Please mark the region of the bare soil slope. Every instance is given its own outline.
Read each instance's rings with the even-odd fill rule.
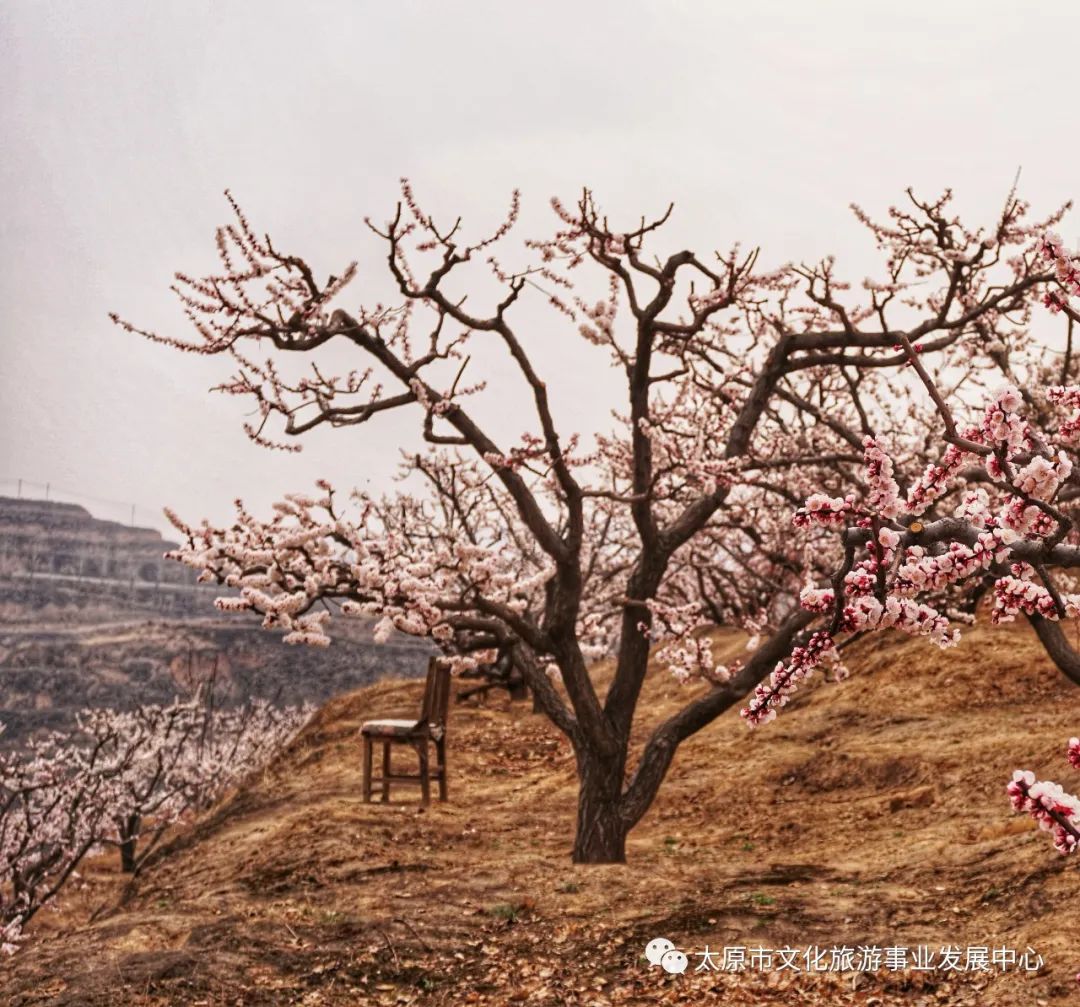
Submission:
[[[684,745],[655,806],[630,839],[627,867],[575,867],[568,860],[575,801],[573,761],[567,743],[528,708],[456,708],[451,719],[451,802],[422,811],[404,788],[389,805],[361,803],[358,728],[363,719],[416,708],[420,683],[384,682],[331,702],[276,765],[178,838],[112,908],[88,925],[86,909],[122,893],[119,880],[91,864],[88,887],[57,914],[43,913],[30,945],[3,966],[4,1003],[13,1005],[509,1004],[907,1004],[1022,1005],[1079,1003],[1080,938],[1076,925],[1080,869],[1009,808],[1002,787],[1017,765],[1064,781],[1063,742],[1080,728],[1077,691],[1051,665],[1026,627],[971,630],[960,647],[943,654],[919,641],[884,635],[851,649],[849,681],[810,687],[772,726],[749,733],[733,711]],[[1047,962],[1039,972],[824,975],[697,972],[668,976],[643,960],[644,944],[659,935],[694,953],[710,946],[1002,945],[1035,949]],[[687,697],[686,691],[657,670],[648,683],[640,735]]]

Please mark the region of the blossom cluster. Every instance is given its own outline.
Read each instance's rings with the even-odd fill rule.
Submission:
[[[284,643],[328,646],[330,609],[322,606],[334,603],[342,615],[371,621],[375,642],[384,643],[395,633],[431,638],[446,649],[453,672],[477,668],[495,657],[492,648],[454,649],[463,615],[487,608],[504,619],[521,619],[540,603],[552,568],[546,557],[507,549],[498,528],[488,523],[504,515],[479,506],[490,501],[491,489],[479,467],[456,463],[452,456],[433,453],[423,461],[432,477],[454,482],[459,506],[449,514],[402,495],[377,500],[360,493],[353,494],[354,514],[340,511],[329,483],[321,482],[319,496],[291,495],[275,506],[274,518],[258,521],[238,501],[236,521],[228,528],[192,527],[169,515],[188,542],[170,555],[199,570],[202,578],[239,591],[215,602],[224,611],[252,611],[263,615],[263,627],[284,630]],[[465,512],[476,516],[477,524],[462,524]]]
[[[713,641],[707,631],[714,625],[704,607],[699,601],[676,605],[653,599],[648,606],[652,617],[650,626],[640,627],[647,636],[660,642],[655,656],[679,682],[685,682],[697,677],[704,677],[715,683],[726,682],[734,671],[733,666],[717,664],[712,653]]]
[[[825,632],[813,633],[804,646],[794,648],[787,663],[779,662],[774,669],[768,681],[757,686],[751,699],[740,714],[751,727],[768,723],[775,719],[778,710],[784,707],[802,682],[813,673],[823,660],[835,655],[835,646],[831,635]]]
[[[826,527],[843,527],[847,524],[855,503],[854,494],[843,498],[837,497],[833,498],[821,493],[815,493],[807,497],[804,506],[794,513],[793,522],[797,527],[807,528],[815,525]]]
[[[1043,304],[1052,312],[1056,313],[1066,309],[1072,297],[1080,296],[1080,256],[1066,249],[1059,234],[1048,231],[1039,241],[1038,250],[1041,257],[1052,263],[1058,288],[1047,290],[1043,297]]]
[[[930,464],[904,497],[896,480],[894,464],[875,437],[864,439],[865,496],[830,497],[821,493],[811,494],[792,519],[797,527],[843,528],[848,541],[862,542],[863,558],[853,557],[842,578],[843,591],[808,587],[800,595],[803,608],[833,617],[825,636],[889,628],[925,637],[943,648],[955,644],[960,636],[950,617],[949,593],[988,576],[993,580],[993,620],[1002,623],[1021,613],[1053,620],[1080,615],[1080,595],[1058,590],[1027,562],[1011,562],[1018,546],[1040,546],[1059,531],[1062,519],[1052,503],[1072,474],[1072,463],[1063,451],[1055,451],[1034,433],[1023,414],[1024,400],[1015,386],[1005,386],[992,395],[984,408],[980,424],[965,431],[964,439],[947,447],[939,464]],[[784,685],[779,693],[786,696],[813,671],[806,663],[816,659],[803,648],[773,675]],[[923,517],[952,491],[962,492],[950,524],[937,524],[943,534],[923,537]],[[993,495],[981,486],[967,487],[960,474],[963,465],[981,456]],[[1074,406],[1080,402],[1080,388],[1055,389],[1053,399]],[[743,713],[750,725],[762,722],[762,700],[756,696]],[[819,657],[830,652],[820,641],[815,649]]]
[[[1028,814],[1036,821],[1041,829],[1050,833],[1055,847],[1062,854],[1074,853],[1080,845],[1080,799],[1068,793],[1057,783],[1038,780],[1032,771],[1016,770],[1006,790],[1015,811]],[[1069,741],[1067,754],[1068,760],[1074,768],[1080,768],[1080,738],[1073,738]]]

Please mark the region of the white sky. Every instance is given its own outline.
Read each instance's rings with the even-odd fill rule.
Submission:
[[[542,236],[550,225],[549,196],[571,199],[588,184],[615,219],[632,220],[676,202],[666,250],[761,245],[764,265],[834,253],[853,281],[875,270],[876,254],[846,208],[851,200],[880,213],[911,184],[928,195],[950,185],[970,217],[990,218],[1022,164],[1021,191],[1041,212],[1079,193],[1075,69],[1080,7],[1072,3],[967,2],[590,2],[159,2],[5,0],[0,15],[0,492],[13,494],[17,477],[139,506],[139,522],[162,524],[158,508],[168,503],[186,517],[228,520],[236,494],[257,510],[324,475],[342,486],[384,487],[397,462],[397,432],[414,428],[408,417],[318,436],[296,457],[259,450],[243,435],[241,401],[205,392],[229,373],[226,360],[194,358],[127,336],[106,320],[111,309],[138,323],[189,334],[167,287],[176,268],[198,274],[213,266],[213,228],[227,218],[221,189],[231,187],[257,228],[328,273],[357,258],[364,270],[343,303],[353,306],[367,288],[385,292],[376,246],[361,221],[390,214],[403,173],[436,217],[463,213],[474,234],[500,221],[513,186],[525,193],[521,237]],[[553,387],[563,430],[603,426],[614,385],[603,356],[540,312],[526,337]],[[496,378],[486,410],[512,439],[529,424],[504,365],[492,361],[487,374]],[[89,505],[100,516],[127,518],[126,508]],[[1073,216],[1064,236],[1075,245],[1080,224]]]

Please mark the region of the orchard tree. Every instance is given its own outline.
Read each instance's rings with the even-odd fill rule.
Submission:
[[[1026,616],[1057,666],[1080,686],[1080,657],[1060,629],[1063,620],[1080,616],[1080,535],[1076,523],[1080,484],[1074,461],[1080,436],[1080,387],[1074,358],[1073,327],[1079,317],[1070,300],[1080,294],[1080,257],[1065,250],[1058,236],[1051,233],[1038,241],[1037,255],[1051,264],[1054,276],[1043,293],[1043,304],[1068,318],[1068,338],[1060,359],[1028,353],[1026,384],[1001,386],[977,414],[960,398],[944,394],[906,335],[899,339],[940,423],[945,449],[901,491],[899,467],[879,436],[864,441],[865,487],[841,497],[814,492],[794,516],[796,526],[838,529],[845,560],[827,587],[809,587],[802,592],[801,606],[824,617],[822,625],[760,684],[742,714],[752,726],[770,721],[822,662],[837,660],[837,639],[888,628],[926,637],[940,647],[950,647],[960,639],[956,621],[971,621],[982,596],[989,595],[994,624]],[[1014,810],[1030,814],[1064,855],[1075,851],[1080,843],[1080,801],[1054,782],[1037,780],[1033,772],[1017,770],[1007,788]],[[1080,739],[1069,739],[1068,763],[1080,769]],[[1002,358],[1004,375],[1019,376]]]
[[[86,710],[78,716],[76,734],[67,744],[78,745],[83,738],[110,756],[111,766],[100,795],[106,807],[103,817],[104,826],[99,834],[100,842],[118,847],[122,871],[133,873],[142,859],[137,856],[139,838],[149,838],[149,845],[142,851],[146,855],[169,825],[175,822],[184,809],[180,797],[178,771],[198,729],[199,704],[189,701],[175,701],[169,706],[143,705],[129,711],[108,709]]]
[[[29,743],[23,751],[0,752],[0,953],[14,953],[25,926],[66,884],[87,852],[99,842],[110,805],[107,780],[116,768],[105,749],[117,739],[109,737],[92,746],[70,745],[58,732]]]
[[[772,719],[803,680],[825,659],[835,655],[837,637],[888,627],[927,637],[942,648],[956,644],[960,634],[953,621],[964,600],[992,593],[992,620],[996,623],[1026,616],[1059,669],[1080,685],[1080,657],[1061,632],[1061,620],[1080,615],[1080,587],[1075,572],[1080,566],[1080,534],[1075,526],[1080,484],[1073,462],[1080,430],[1080,384],[1051,384],[1055,372],[1063,382],[1075,379],[1078,367],[1073,355],[1071,297],[1080,293],[1080,260],[1063,250],[1053,233],[1036,244],[1035,257],[1052,262],[1052,276],[1042,298],[1051,311],[1067,313],[1070,325],[1066,347],[1054,370],[1027,347],[1025,383],[1001,385],[979,409],[957,395],[945,395],[906,333],[898,339],[938,421],[944,450],[901,486],[901,467],[881,436],[864,437],[864,485],[842,497],[814,491],[793,516],[796,527],[837,529],[845,560],[826,587],[809,586],[801,592],[801,607],[826,617],[825,623],[757,691],[743,714],[752,725]],[[1016,370],[999,350],[1004,375],[1017,378]],[[970,621],[975,606],[969,604],[961,621]]]
[[[862,479],[863,441],[883,418],[900,427],[914,414],[910,360],[917,358],[927,373],[957,375],[977,389],[1025,344],[1031,308],[1055,277],[1033,246],[1024,203],[1011,194],[989,229],[967,229],[952,213],[948,199],[909,199],[880,225],[856,210],[885,258],[881,275],[854,290],[839,278],[833,259],[766,270],[737,247],[711,257],[654,251],[669,213],[625,230],[613,228],[587,190],[572,208],[553,200],[558,225],[551,236],[502,252],[519,210],[516,193],[507,219],[487,237],[472,241],[424,213],[407,183],[389,223],[369,228],[384,243],[386,266],[398,303],[347,307],[341,302],[358,275],[355,262],[322,283],[309,263],[257,235],[230,196],[235,221],[216,232],[220,269],[200,278],[179,272],[173,288],[196,332],[190,340],[157,334],[113,317],[122,327],[179,350],[228,357],[236,372],[219,390],[251,400],[258,414],[246,432],[261,445],[298,451],[295,439],[317,428],[358,428],[393,410],[412,410],[424,446],[404,444],[406,483],[392,496],[343,495],[323,480],[313,494],[287,495],[268,519],[253,516],[238,500],[235,522],[222,528],[172,518],[186,540],[175,556],[238,594],[218,599],[224,610],[255,610],[290,643],[326,645],[330,611],[377,619],[376,638],[395,630],[435,640],[461,672],[508,648],[544,712],[572,743],[580,776],[575,861],[623,862],[627,833],[649,808],[681,742],[735,704],[791,652],[818,654],[825,603],[800,608],[799,589],[845,555],[829,523],[808,522],[804,536],[791,535],[790,512],[814,490],[834,495]],[[536,353],[563,323],[586,342],[575,361],[605,356],[623,381],[614,429],[587,439],[558,417]],[[704,679],[709,686],[653,729],[635,766],[627,753],[652,650],[680,679]],[[485,375],[473,373],[503,352],[528,408],[519,438],[484,418]],[[718,665],[706,630],[718,621],[746,627],[757,645],[741,662]],[[602,691],[590,664],[610,657],[609,685]],[[913,452],[931,436],[925,429],[910,438]]]
[[[216,709],[201,696],[164,705],[143,705],[129,711],[102,709],[81,711],[71,732],[54,731],[20,749],[0,753],[0,953],[14,953],[26,924],[62,890],[88,853],[103,846],[119,847],[122,871],[134,872],[141,866],[167,828],[214,802],[224,790],[265,765],[311,716],[311,706],[276,708],[263,701],[232,709]]]

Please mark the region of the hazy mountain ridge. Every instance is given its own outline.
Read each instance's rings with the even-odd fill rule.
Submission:
[[[163,553],[177,544],[165,540],[158,531],[95,518],[82,506],[68,503],[0,496],[0,574],[35,573],[100,578],[127,579],[134,577],[144,582],[161,581],[176,584],[194,584],[194,575],[186,567],[163,560]]]
[[[166,701],[212,677],[221,700],[234,703],[256,695],[284,703],[319,702],[387,675],[406,677],[423,672],[428,649],[423,642],[402,637],[381,646],[373,643],[367,623],[336,619],[332,646],[324,650],[283,645],[280,634],[261,629],[258,617],[220,616],[211,604],[221,588],[196,584],[192,570],[162,557],[172,545],[156,531],[97,519],[79,505],[0,497],[0,719],[6,726],[2,743],[16,743],[34,729],[65,726],[83,707]]]

